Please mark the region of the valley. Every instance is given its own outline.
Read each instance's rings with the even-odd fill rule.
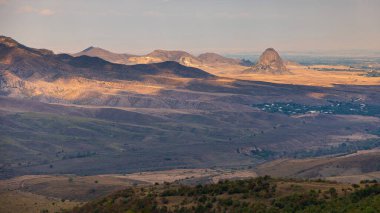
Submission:
[[[148,57],[153,57],[152,61],[139,58],[149,56],[116,55],[92,48],[91,54],[55,54],[49,51],[27,47],[8,37],[1,37],[0,52],[0,179],[2,207],[1,212],[8,208],[37,212],[43,209],[58,211],[84,205],[89,201],[129,187],[149,187],[157,183],[162,184],[169,183],[189,185],[217,183],[226,179],[244,179],[268,175],[277,178],[288,178],[337,181],[330,184],[344,186],[366,180],[379,180],[380,114],[380,78],[366,76],[363,71],[323,70],[324,66],[309,67],[293,63],[278,61],[280,56],[271,49],[258,65],[252,66],[245,65],[236,60],[209,53],[195,57],[183,51],[155,51]],[[13,197],[23,197],[17,203]]]

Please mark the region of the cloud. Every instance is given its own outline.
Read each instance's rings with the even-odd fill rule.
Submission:
[[[55,12],[50,9],[44,8],[46,9],[40,9],[42,10],[38,11],[39,14],[45,16],[50,16],[55,14]]]
[[[56,13],[52,10],[47,8],[42,8],[40,9],[29,6],[25,6],[20,8],[19,8],[18,12],[21,13],[30,13],[37,14],[43,16],[51,16],[55,14]]]

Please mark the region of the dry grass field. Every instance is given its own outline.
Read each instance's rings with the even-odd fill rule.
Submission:
[[[14,178],[0,181],[0,212],[5,213],[10,212],[37,213],[47,209],[50,212],[55,212],[83,205],[88,201],[95,199],[132,186],[137,187],[148,187],[160,183],[182,183],[193,185],[201,183],[217,183],[221,180],[230,180],[256,178],[257,174],[252,170],[202,169],[178,169],[174,170],[135,173],[129,174],[112,174],[89,176],[59,175],[35,175],[21,176]],[[339,195],[343,193],[343,189],[350,188],[350,184],[331,182],[298,181],[294,180],[280,179],[276,181],[277,189],[276,196],[287,196],[296,193],[304,193],[313,190],[327,191],[332,187],[336,188]],[[349,177],[342,176],[342,182],[352,182],[347,181]],[[171,204],[176,203],[175,197],[169,199]],[[332,181],[340,180],[331,178]]]
[[[258,176],[254,171],[250,170],[236,170],[214,169],[175,169],[173,170],[162,171],[148,172],[143,172],[139,173],[127,174],[124,177],[131,179],[136,180],[152,183],[156,183],[171,182],[192,179],[200,179],[202,178],[207,179],[212,182],[216,183],[220,180],[227,179],[250,178]]]
[[[0,213],[13,213],[17,212],[28,213],[39,213],[47,210],[49,212],[58,212],[64,209],[70,209],[76,206],[81,205],[81,202],[75,201],[64,201],[60,199],[43,196],[28,192],[18,191],[8,191],[0,193]]]
[[[264,74],[266,75],[253,73],[251,74],[236,74],[239,72],[235,72],[231,74],[223,74],[219,76],[222,76],[236,79],[245,80],[261,81],[282,84],[289,84],[311,86],[333,87],[335,85],[380,85],[380,77],[368,77],[364,76],[365,72],[343,71],[321,71],[312,69],[308,69],[304,67],[300,66],[290,67],[290,72],[293,74],[274,75]],[[326,67],[332,67],[330,66],[326,65]]]
[[[380,180],[380,171],[375,171],[377,172],[372,172],[356,175],[345,175],[341,176],[329,177],[326,178],[327,180],[339,182],[344,183],[357,183],[364,180]]]
[[[60,175],[34,175],[20,176],[10,179],[4,180],[0,180],[0,213],[10,213],[17,212],[30,213],[38,213],[42,210],[49,210],[49,212],[55,212],[64,209],[69,209],[75,206],[81,205],[85,202],[131,186],[145,186],[157,183],[185,181],[188,183],[210,183],[226,179],[237,179],[252,178],[257,176],[255,172],[251,170],[193,169],[178,169],[174,170],[136,173],[128,174],[110,174],[90,176]]]
[[[30,175],[28,176],[21,176],[14,178],[0,181],[0,213],[7,213],[21,212],[26,213],[39,213],[44,210],[48,210],[48,212],[57,212],[63,209],[69,209],[82,204],[91,199],[106,195],[116,190],[120,190],[138,183],[142,183],[139,181],[135,181],[124,178],[123,179],[107,175],[108,176],[92,176],[84,177],[69,175],[56,176],[42,175]]]
[[[316,158],[294,159],[281,159],[272,161],[259,165],[256,170],[259,175],[270,175],[276,177],[286,177],[309,178],[313,178],[315,179],[320,178],[342,182],[346,182],[357,183],[365,179],[375,179],[379,180],[380,177],[378,172],[379,168],[380,152],[379,148],[374,150],[360,151],[352,154],[340,156],[325,156]]]

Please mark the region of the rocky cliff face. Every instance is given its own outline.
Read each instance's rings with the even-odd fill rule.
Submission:
[[[286,74],[290,73],[286,67],[283,61],[277,51],[272,48],[267,48],[260,57],[258,62],[252,67],[246,70],[246,72],[264,73],[271,74]]]

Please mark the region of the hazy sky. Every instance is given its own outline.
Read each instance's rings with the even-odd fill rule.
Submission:
[[[57,52],[77,52],[89,46],[97,46],[117,52],[146,53],[154,49],[180,49],[195,53],[210,51],[222,53],[257,52],[269,47],[273,47],[282,51],[319,51],[363,49],[368,50],[380,50],[380,0],[148,0],[0,0],[0,34],[12,37],[20,42],[32,47],[48,48]]]

